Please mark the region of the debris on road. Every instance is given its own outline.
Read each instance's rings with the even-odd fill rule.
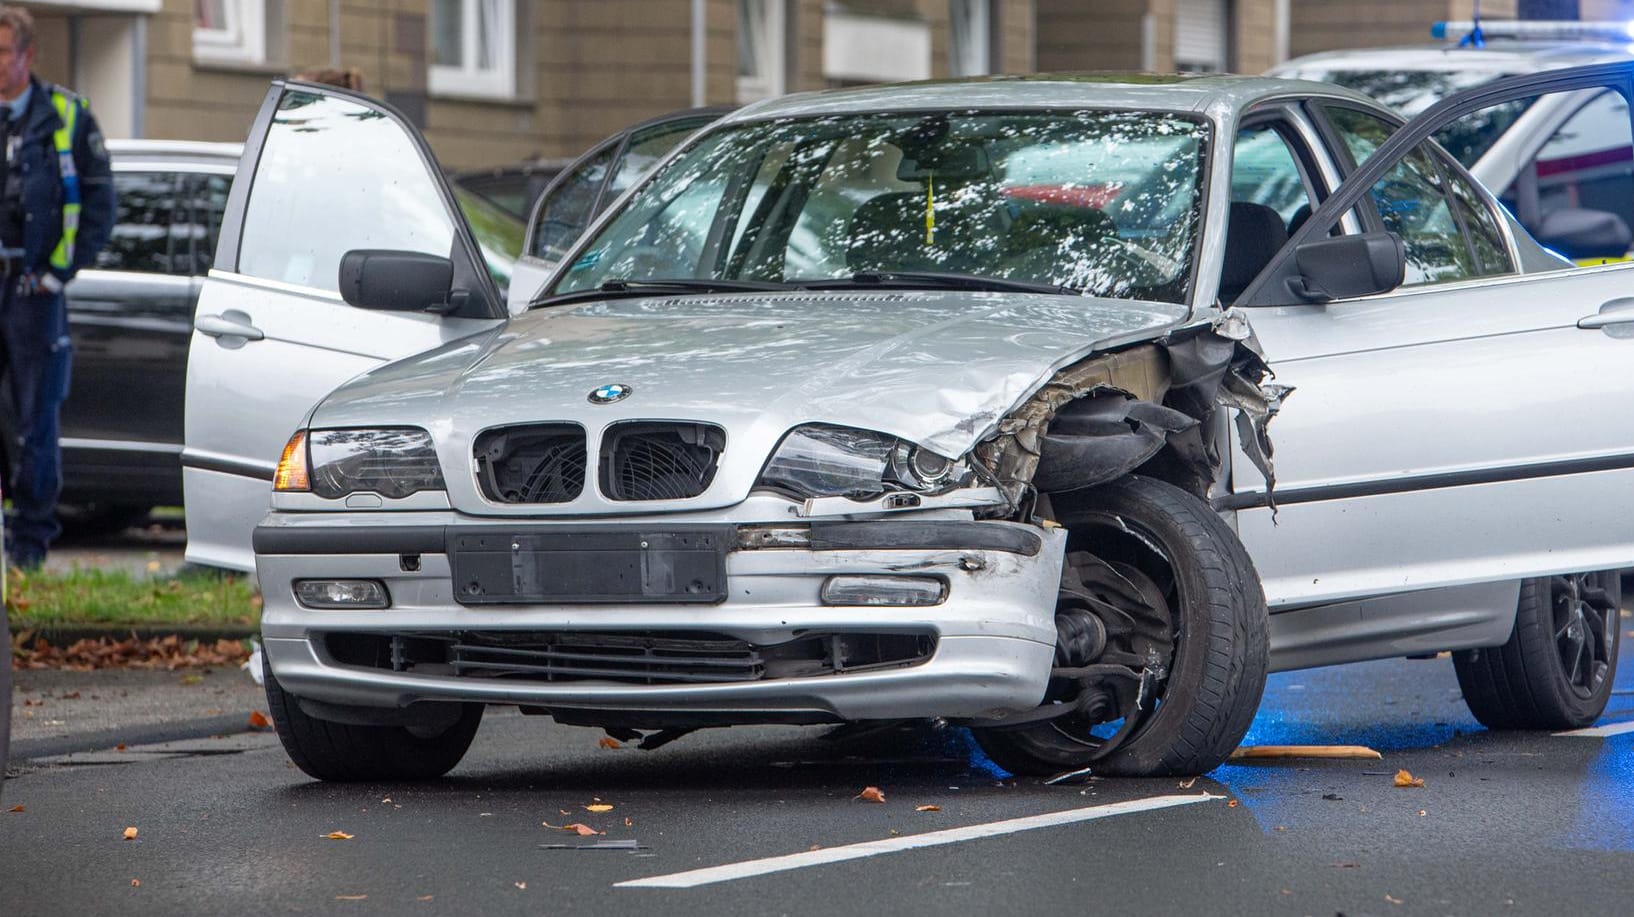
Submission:
[[[265,714],[258,710],[250,712],[248,719],[248,725],[252,730],[263,731],[272,727],[272,722]]]
[[[921,805],[916,807],[915,812],[937,812],[941,811],[941,807],[937,805],[931,804],[929,805]]]
[[[134,888],[135,887],[140,887],[141,883],[140,878],[132,878],[130,881],[130,886]]]
[[[1381,760],[1383,754],[1371,748],[1354,745],[1267,745],[1263,746],[1242,746],[1231,752],[1230,759],[1309,758]]]
[[[877,803],[883,803],[886,801],[885,796],[879,788],[874,786],[865,787],[865,788],[852,799],[861,799],[868,802]]]
[[[1341,801],[1345,798],[1336,793],[1327,793],[1322,796],[1322,800],[1333,801]]]
[[[59,647],[25,630],[13,638],[11,651],[15,667],[19,669],[58,669],[68,671],[89,671],[112,668],[169,669],[238,665],[250,655],[242,641],[225,639],[208,642],[186,639],[176,635],[143,639],[133,636],[120,640],[107,637],[78,640],[66,647]]]
[[[605,834],[605,832],[599,831],[587,825],[580,823],[573,823],[561,826],[556,826],[546,822],[540,822],[545,827],[554,830],[558,830],[575,832],[580,836],[592,836]]]
[[[1053,786],[1078,777],[1087,777],[1091,775],[1092,767],[1086,767],[1084,768],[1055,775],[1044,781],[1045,785]]]
[[[336,840],[349,840],[354,838],[354,835],[338,830],[336,830],[324,835],[319,836],[325,839]]]
[[[22,813],[26,811],[25,805],[18,804],[9,808],[7,811],[11,813]]]
[[[357,895],[336,895],[334,900],[349,901],[357,901],[366,900],[369,896],[366,894],[361,894]]]
[[[598,802],[582,807],[587,811],[594,813],[604,813],[614,810],[614,805]]]
[[[623,748],[623,743],[616,739],[604,736],[600,738],[598,744],[601,749],[619,749]]]
[[[1402,788],[1420,788],[1425,786],[1425,780],[1422,778],[1415,778],[1408,770],[1402,769],[1396,772],[1393,782],[1395,787]]]
[[[136,839],[138,835],[138,830],[135,826],[125,828],[122,835],[123,839],[128,841]]]
[[[574,845],[570,844],[538,844],[538,849],[557,850],[614,851],[632,852],[650,849],[647,845],[640,844],[636,839],[616,839],[599,841],[589,844]]]

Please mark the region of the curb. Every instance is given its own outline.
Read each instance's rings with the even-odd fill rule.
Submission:
[[[249,727],[248,720],[250,712],[244,712],[136,728],[116,728],[83,734],[12,741],[9,764],[22,765],[36,759],[110,750],[121,744],[129,746],[148,745],[253,732],[272,732]]]
[[[133,637],[140,640],[161,639],[174,635],[186,640],[209,642],[224,639],[237,641],[260,636],[259,628],[247,626],[239,627],[170,625],[114,626],[62,625],[35,625],[25,621],[12,620],[11,631],[13,638],[26,631],[38,638],[43,638],[54,646],[66,646],[83,639],[95,640],[106,638],[117,641]]]

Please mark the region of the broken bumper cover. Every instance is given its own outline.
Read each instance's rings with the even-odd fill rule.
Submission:
[[[716,523],[710,528],[727,532],[724,588],[712,601],[476,602],[456,598],[457,547],[485,530],[511,546],[574,528],[559,524],[477,522],[450,514],[419,514],[413,525],[381,524],[379,515],[272,515],[256,532],[257,569],[265,600],[262,622],[265,653],[281,685],[294,695],[332,704],[397,708],[420,702],[467,701],[541,708],[576,719],[690,723],[809,722],[928,717],[993,717],[1033,708],[1043,698],[1055,647],[1054,609],[1066,534],[1013,523],[948,520],[853,522],[793,526]],[[919,607],[824,604],[822,588],[832,576],[937,578],[945,585],[940,603]],[[315,610],[295,600],[295,583],[305,580],[374,580],[384,585],[392,605],[380,610]],[[833,665],[843,646],[906,646],[919,650],[867,659],[861,666]],[[675,525],[648,519],[635,526],[596,525],[594,531],[667,531]],[[787,648],[833,646],[790,661]],[[655,673],[649,667],[655,654],[666,660]]]

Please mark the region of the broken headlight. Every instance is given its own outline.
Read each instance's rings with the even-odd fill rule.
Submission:
[[[797,427],[786,435],[762,473],[757,485],[791,493],[803,498],[845,496],[864,500],[892,490],[936,495],[973,484],[976,474],[966,458],[950,459],[894,437],[867,430],[816,424]]]
[[[372,492],[389,499],[399,499],[421,491],[444,490],[445,485],[430,434],[418,428],[312,430],[305,434],[308,487],[279,487],[280,490],[309,490],[318,496],[333,499],[361,492]],[[286,461],[290,460],[290,449],[286,449]]]

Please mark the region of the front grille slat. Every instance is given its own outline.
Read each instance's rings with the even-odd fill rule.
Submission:
[[[720,427],[706,424],[678,422],[627,422],[611,426],[603,436],[601,458],[601,489],[608,499],[618,501],[648,501],[685,499],[701,495],[711,483],[725,445],[725,433]]]
[[[496,502],[515,504],[547,504],[571,502],[583,493],[588,463],[584,429],[572,424],[539,424],[499,428],[486,431],[477,437],[474,448],[480,486],[485,497]]]

